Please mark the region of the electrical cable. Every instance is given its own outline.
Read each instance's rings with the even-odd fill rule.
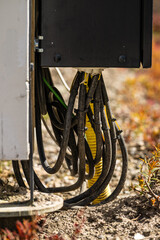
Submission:
[[[55,67],[57,68],[55,68],[63,84],[67,90],[69,93],[70,91],[70,89],[65,80],[59,68]]]
[[[21,174],[18,160],[13,160],[12,163],[12,165],[16,179],[20,187],[22,187],[26,188],[26,186],[24,182]]]
[[[64,201],[64,207],[69,208],[78,205],[103,204],[113,200],[121,191],[126,178],[127,168],[127,153],[124,141],[119,127],[111,111],[109,100],[102,74],[96,74],[93,75],[78,71],[72,83],[68,104],[66,104],[59,90],[54,86],[50,72],[47,68],[43,69],[38,66],[36,70],[35,99],[36,135],[37,139],[37,143],[40,161],[43,168],[48,174],[54,174],[62,168],[65,161],[70,172],[71,176],[75,176],[76,182],[69,186],[55,187],[46,187],[34,170],[34,180],[35,186],[38,190],[46,193],[65,192],[73,191],[81,187],[84,181],[88,181],[89,187],[82,193]],[[42,125],[43,123],[51,138],[60,148],[57,160],[51,163],[48,162],[45,152],[45,148],[43,142]],[[120,179],[116,187],[111,193],[105,192],[109,188],[109,184],[112,179],[116,165],[116,160],[117,144],[119,144],[122,156],[122,169]],[[20,186],[25,186],[20,170],[19,164],[14,161],[13,166],[17,181]],[[26,160],[20,163],[29,186],[30,181],[29,170],[29,164]],[[78,95],[78,109],[75,101]],[[48,116],[47,122],[44,117],[44,114]],[[92,132],[96,138],[92,139]]]

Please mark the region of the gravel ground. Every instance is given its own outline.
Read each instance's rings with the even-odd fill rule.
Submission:
[[[140,137],[134,141],[127,144],[129,159],[128,173],[125,186],[118,198],[114,201],[108,204],[102,206],[94,207],[77,208],[68,210],[61,210],[48,215],[46,222],[43,228],[43,233],[39,236],[42,240],[46,235],[50,236],[53,234],[58,234],[65,239],[74,239],[117,239],[115,240],[124,239],[156,239],[156,240],[160,239],[160,221],[159,214],[156,209],[151,208],[148,202],[145,198],[137,196],[132,192],[128,191],[131,183],[136,183],[136,176],[139,171],[140,157],[144,157],[148,152],[141,138]],[[125,129],[125,122],[127,118],[125,111],[125,106],[120,106],[119,103],[123,96],[119,95],[119,91],[123,85],[123,81],[128,77],[134,76],[135,72],[130,70],[124,70],[110,69],[104,71],[104,77],[110,99],[112,110],[122,128]],[[64,165],[64,170],[61,170],[56,179],[51,180],[55,186],[61,186],[65,183],[66,184],[70,183],[71,184],[74,179],[68,175]],[[58,149],[49,143],[49,139],[45,134],[44,138],[47,144],[49,157],[55,157],[55,153]],[[62,72],[68,83],[70,85],[72,79],[76,71],[62,69]],[[60,82],[55,81],[56,85],[60,90],[67,101],[68,95]],[[111,186],[115,187],[119,174],[117,165],[117,170],[115,171]],[[66,194],[62,197],[70,197],[77,194],[77,192]],[[58,79],[56,72],[52,69],[53,78]],[[80,234],[76,236],[76,230],[78,227]],[[51,184],[50,177],[47,183]],[[125,138],[125,131],[124,136]]]
[[[116,200],[103,206],[93,207],[76,207],[73,209],[56,211],[50,214],[45,217],[45,222],[39,235],[39,239],[43,239],[54,234],[59,234],[56,236],[62,236],[61,240],[77,239],[82,239],[86,240],[93,239],[113,239],[117,240],[124,239],[124,240],[131,239],[145,239],[156,240],[160,239],[160,223],[159,212],[150,206],[149,202],[143,197],[136,196],[134,193],[129,191],[131,183],[136,183],[136,176],[139,170],[140,157],[144,157],[148,152],[141,138],[135,138],[134,142],[129,142],[127,145],[129,156],[129,162],[127,179],[123,190]],[[104,71],[104,77],[110,99],[112,110],[122,128],[125,129],[125,122],[128,116],[125,111],[125,105],[121,106],[119,103],[123,96],[119,94],[119,90],[123,87],[123,82],[127,77],[131,77],[135,74],[133,70],[108,69]],[[53,176],[49,176],[41,167],[35,144],[34,164],[37,174],[40,175],[46,185],[50,187],[58,187],[67,184],[73,184],[76,179],[69,175],[69,173],[65,164],[63,166],[58,173]],[[8,187],[4,188],[4,181],[6,184],[6,177],[9,182],[13,182],[13,172],[10,172],[11,166],[7,161],[7,163],[3,163],[0,170],[2,182],[0,182],[1,201],[4,202],[4,192],[8,192]],[[50,138],[44,128],[43,133],[45,149],[48,161],[56,161],[59,149]],[[53,68],[52,71],[54,82],[66,101],[69,95],[59,80],[56,72]],[[70,86],[76,70],[71,69],[62,69],[62,72],[67,81]],[[115,186],[118,178],[120,165],[118,164],[111,184],[111,188]],[[79,193],[79,190],[74,192],[62,194],[57,194],[65,198],[69,198]],[[8,200],[12,196],[12,192],[15,192],[15,188],[9,187],[10,191],[7,196]],[[2,171],[3,164],[5,164],[5,170]],[[126,134],[124,131],[124,138]]]

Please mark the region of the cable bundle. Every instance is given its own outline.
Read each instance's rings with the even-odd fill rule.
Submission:
[[[71,87],[69,100],[67,106],[59,91],[54,87],[49,69],[38,69],[36,73],[36,102],[35,107],[37,143],[40,160],[45,171],[49,174],[54,174],[59,171],[65,160],[71,175],[77,177],[77,181],[73,184],[69,186],[58,187],[54,188],[46,188],[34,171],[34,179],[35,187],[40,191],[48,193],[63,192],[73,191],[81,187],[85,181],[88,181],[88,189],[84,192],[75,197],[65,200],[64,207],[71,207],[77,205],[85,205],[101,203],[102,204],[113,200],[121,191],[125,181],[127,169],[127,154],[123,138],[121,132],[111,111],[109,103],[109,99],[106,90],[102,74],[97,74],[93,75],[78,71],[74,79]],[[53,167],[50,166],[45,155],[42,134],[42,122],[51,137],[57,144],[60,148],[59,154]],[[112,179],[116,163],[117,142],[119,144],[122,156],[122,169],[120,179],[114,191],[110,194],[109,184]],[[13,161],[13,166],[17,180],[20,186],[26,186],[20,172],[19,162]],[[29,185],[29,162],[23,161],[21,162],[24,174]],[[52,128],[52,133],[49,129],[43,115],[48,114]],[[78,109],[75,103],[78,95]]]

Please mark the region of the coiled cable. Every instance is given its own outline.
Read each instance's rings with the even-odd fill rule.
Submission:
[[[68,208],[77,205],[87,205],[91,204],[102,194],[103,196],[101,200],[101,204],[111,201],[119,194],[123,187],[125,181],[127,170],[127,153],[124,141],[121,132],[111,111],[108,97],[102,74],[96,74],[93,76],[84,72],[77,72],[72,84],[68,104],[66,104],[59,90],[54,85],[48,68],[43,69],[39,68],[36,70],[35,99],[36,135],[37,139],[37,143],[40,161],[43,168],[48,174],[56,174],[62,167],[65,160],[71,175],[78,179],[76,182],[69,186],[65,186],[53,188],[46,188],[39,177],[34,170],[34,177],[35,187],[40,191],[48,193],[63,192],[73,191],[81,187],[84,181],[90,181],[94,180],[90,187],[78,195],[64,201],[64,206]],[[60,148],[59,154],[56,162],[50,164],[47,160],[43,143],[42,130],[42,121],[52,139]],[[116,164],[116,160],[117,144],[119,144],[122,156],[122,169],[120,179],[117,185],[110,195],[107,196],[103,194],[104,191],[112,179]],[[20,186],[26,187],[20,169],[20,165],[17,161],[13,161],[13,167],[17,181]],[[95,135],[95,152],[93,155],[93,150],[87,139],[87,125]],[[21,164],[24,174],[29,186],[29,163],[26,161],[22,161]],[[43,116],[48,114],[51,130],[48,126]],[[101,164],[100,170],[98,170],[98,175],[95,171],[98,164]],[[78,108],[76,108],[76,98],[78,95]],[[90,124],[86,125],[87,120]]]

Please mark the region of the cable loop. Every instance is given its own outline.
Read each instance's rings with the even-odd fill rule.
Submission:
[[[67,105],[65,102],[62,95],[54,85],[48,68],[43,69],[39,67],[36,69],[35,86],[35,103],[36,131],[37,143],[40,161],[43,168],[48,174],[54,174],[66,165],[71,175],[75,177],[76,181],[69,186],[55,187],[46,187],[34,170],[35,188],[45,193],[66,192],[73,191],[81,187],[86,180],[88,181],[88,188],[82,193],[64,201],[64,207],[69,208],[77,205],[81,206],[93,204],[103,204],[115,199],[122,189],[126,178],[128,157],[124,141],[122,135],[122,131],[116,121],[111,111],[108,96],[102,74],[97,72],[93,76],[88,73],[78,71],[74,79],[71,87],[69,100]],[[60,148],[58,157],[52,164],[47,159],[43,140],[42,123],[44,125],[51,138]],[[30,185],[29,164],[27,161],[22,161],[20,164],[14,160],[13,167],[17,181],[20,186],[26,187],[22,177],[20,168],[22,167],[26,180]],[[115,189],[111,192],[109,186],[113,176],[116,165],[117,144],[119,144],[122,156],[122,169],[120,179]],[[47,114],[49,120],[45,121],[43,114]],[[78,95],[78,109],[77,107],[76,98]]]

